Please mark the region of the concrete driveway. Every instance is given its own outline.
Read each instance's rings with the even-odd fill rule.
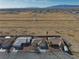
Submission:
[[[0,53],[0,59],[75,59],[73,57],[68,54],[62,52],[58,52],[48,53],[43,53],[39,54],[35,53],[28,53],[19,52],[15,53],[9,53],[11,54],[4,53]]]

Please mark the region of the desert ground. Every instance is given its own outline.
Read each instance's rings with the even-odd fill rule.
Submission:
[[[67,39],[70,44],[71,42],[71,49],[74,55],[75,54],[78,58],[79,56],[79,14],[75,14],[60,12],[50,12],[52,13],[48,12],[44,13],[39,13],[25,12],[21,12],[17,14],[2,14],[1,12],[0,17],[0,35],[60,35],[66,39]],[[48,33],[48,34],[45,33],[49,32]]]

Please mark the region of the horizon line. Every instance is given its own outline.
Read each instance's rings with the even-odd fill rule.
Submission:
[[[26,8],[45,8],[57,6],[62,5],[60,6],[69,5],[73,5],[71,6],[75,5],[74,6],[78,6],[79,4],[76,5],[77,4],[58,4],[60,5],[55,5],[44,7],[6,7],[0,8],[1,9],[18,9],[23,8],[21,9]]]

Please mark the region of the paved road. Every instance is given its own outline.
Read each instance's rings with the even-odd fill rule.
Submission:
[[[58,52],[48,53],[43,53],[39,54],[33,53],[27,53],[19,52],[17,53],[9,53],[11,54],[4,53],[0,53],[0,59],[73,59],[71,56],[65,53]]]

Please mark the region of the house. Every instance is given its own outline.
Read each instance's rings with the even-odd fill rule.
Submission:
[[[17,40],[13,43],[13,47],[18,50],[23,49],[23,46],[29,46],[27,45],[31,44],[32,37],[19,37],[15,39]]]
[[[32,45],[35,47],[37,52],[46,52],[48,49],[48,45],[46,41],[44,40],[47,38],[39,37],[35,37],[32,41]]]
[[[15,38],[14,37],[10,37],[4,38],[6,37],[0,37],[0,52],[2,52],[9,51],[9,50],[12,46],[12,45],[15,40]]]

